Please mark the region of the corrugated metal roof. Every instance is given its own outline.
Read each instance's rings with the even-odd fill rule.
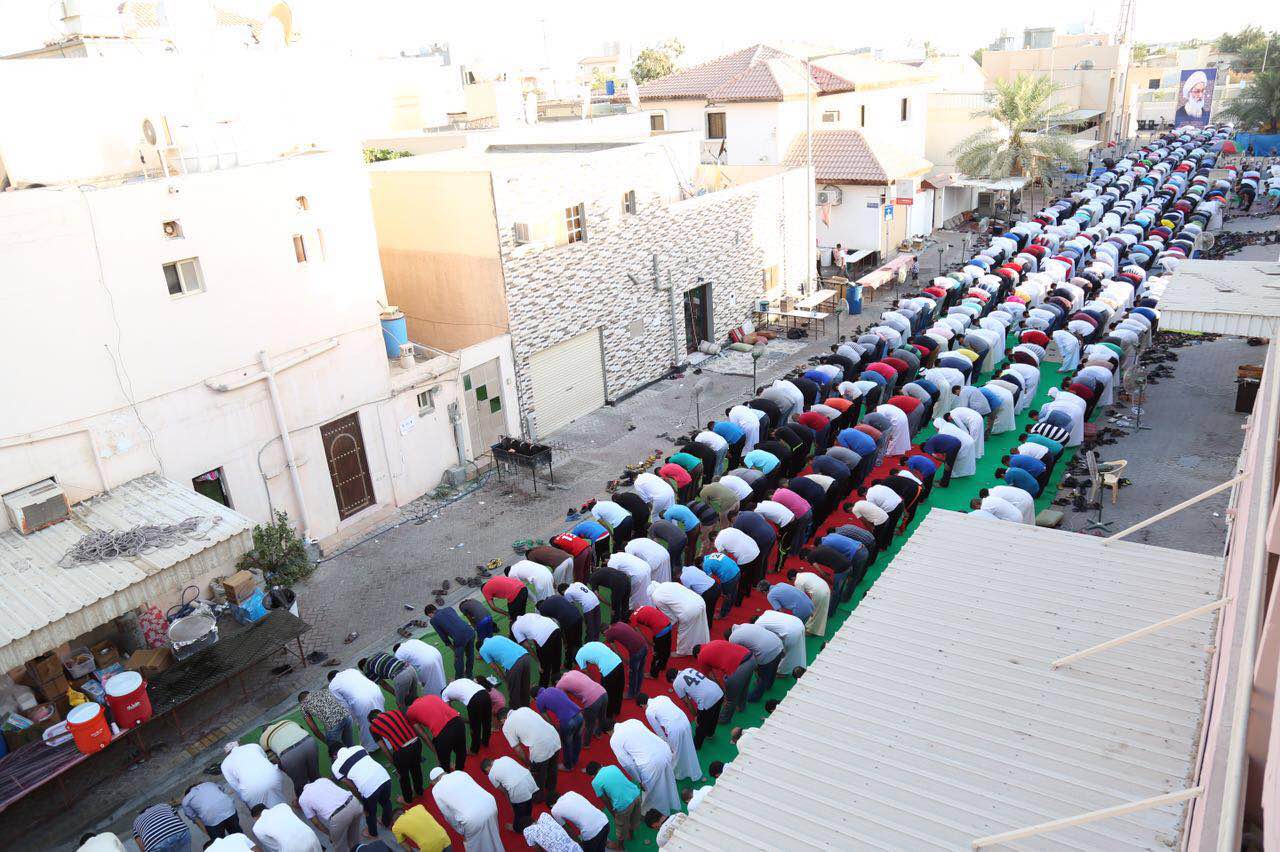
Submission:
[[[1215,618],[1200,617],[1054,671],[1051,661],[1217,599],[1223,572],[1221,559],[1120,541],[1106,546],[1096,537],[974,518],[936,508],[917,529],[859,607],[771,715],[739,743],[740,752],[667,846],[668,850],[773,849],[968,849],[972,839],[1186,788],[1199,735]],[[1184,806],[1173,805],[1006,844],[1021,849],[1161,849],[1177,847]]]
[[[160,595],[180,591],[184,582],[222,566],[231,574],[236,559],[251,547],[252,520],[158,474],[140,477],[72,507],[69,519],[25,537],[12,529],[0,534],[0,671],[12,668]],[[213,521],[204,536],[141,556],[62,568],[59,561],[85,534],[99,530],[123,531],[142,524],[175,524],[192,516]]]
[[[1189,260],[1180,265],[1169,279],[1160,303],[1161,327],[1170,330],[1207,332],[1245,336],[1273,337],[1280,329],[1280,262]]]

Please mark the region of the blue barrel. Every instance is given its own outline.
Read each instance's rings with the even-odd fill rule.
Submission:
[[[611,96],[616,93],[616,85],[615,80],[609,79],[605,81],[605,91],[607,95]]]
[[[401,346],[408,343],[406,319],[400,311],[389,314],[383,314],[380,320],[386,349],[389,358],[399,358],[401,353]]]
[[[855,284],[848,286],[846,293],[846,299],[850,315],[859,315],[862,313],[863,301],[863,286]]]

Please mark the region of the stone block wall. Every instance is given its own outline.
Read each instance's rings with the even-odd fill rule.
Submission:
[[[777,266],[778,281],[797,289],[806,276],[806,197],[803,170],[795,170],[679,201],[680,180],[691,176],[693,160],[669,155],[657,141],[588,154],[574,154],[550,165],[494,176],[494,191],[517,378],[523,414],[533,414],[528,359],[543,349],[597,327],[603,334],[607,399],[613,400],[659,377],[686,358],[682,293],[705,283],[710,285],[712,340],[724,343],[731,329],[745,321],[764,288],[764,270]],[[586,241],[567,245],[516,244],[513,225],[541,216],[563,217],[565,208],[580,202],[586,206]],[[636,191],[636,213],[624,213],[621,200],[628,189]],[[655,286],[655,258],[662,289]]]

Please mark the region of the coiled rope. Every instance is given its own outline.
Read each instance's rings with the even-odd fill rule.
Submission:
[[[215,518],[195,516],[170,525],[141,525],[122,531],[95,531],[84,535],[57,563],[64,568],[144,555],[151,552],[184,544],[190,541],[206,539],[208,532],[216,522]]]

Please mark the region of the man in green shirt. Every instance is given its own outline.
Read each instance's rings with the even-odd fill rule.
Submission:
[[[586,768],[586,773],[592,777],[592,790],[603,803],[617,830],[617,838],[607,848],[622,849],[631,838],[639,824],[641,815],[641,789],[625,775],[617,765],[611,765],[603,767],[597,762],[592,762]]]
[[[285,719],[265,727],[258,743],[264,751],[275,756],[279,766],[292,781],[296,794],[300,793],[304,786],[320,777],[317,742],[301,725],[289,719]]]

